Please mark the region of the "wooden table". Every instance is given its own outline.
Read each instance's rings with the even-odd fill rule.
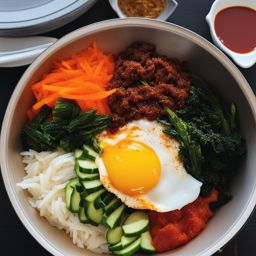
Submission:
[[[19,255],[33,256],[38,255],[50,255],[40,246],[23,226],[16,215],[12,207],[8,198],[1,177],[0,179],[0,244],[1,246],[0,255],[6,256]],[[209,30],[205,21],[205,17],[211,6],[214,0],[178,0],[179,5],[175,12],[169,21],[187,28],[195,32],[211,41]],[[256,213],[254,213],[242,230],[218,255],[223,256],[256,256]],[[59,29],[46,34],[54,37],[60,37],[80,27],[99,21],[118,17],[109,5],[107,0],[99,0],[97,4],[80,18]],[[0,84],[1,88],[0,99],[0,118],[1,124],[6,107],[13,90],[17,82],[27,67],[21,67],[19,68],[12,68],[8,69],[0,68]],[[250,84],[256,94],[256,64],[254,67],[245,70],[240,69]],[[194,255],[185,255],[192,256]]]

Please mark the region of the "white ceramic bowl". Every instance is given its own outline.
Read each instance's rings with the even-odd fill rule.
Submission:
[[[54,61],[67,58],[85,48],[94,41],[102,49],[107,52],[116,53],[122,50],[132,42],[139,40],[153,43],[157,45],[158,52],[170,56],[189,61],[192,72],[196,73],[209,82],[228,102],[232,101],[236,102],[239,111],[241,128],[247,142],[248,151],[247,156],[240,169],[239,174],[233,182],[232,192],[234,199],[218,211],[201,234],[186,245],[173,251],[161,255],[190,256],[209,256],[219,249],[233,237],[243,225],[251,213],[256,203],[256,160],[255,156],[256,148],[256,101],[253,93],[245,79],[232,62],[220,51],[207,41],[190,31],[172,24],[150,20],[131,18],[105,21],[84,27],[65,36],[47,50],[29,67],[20,80],[10,100],[2,126],[1,143],[1,169],[7,191],[14,208],[24,225],[40,244],[54,255],[67,255],[79,256],[92,254],[73,245],[71,240],[64,232],[52,227],[45,219],[40,217],[38,212],[29,206],[28,194],[16,186],[25,174],[19,153],[21,151],[20,132],[26,120],[26,111],[32,102],[32,96],[30,85],[39,80],[44,73],[49,71]]]
[[[235,63],[243,68],[248,68],[252,66],[256,63],[256,49],[251,52],[244,54],[237,53],[231,50],[224,45],[219,39],[215,31],[214,27],[215,17],[217,13],[223,9],[233,6],[244,6],[249,7],[255,10],[256,8],[256,1],[254,0],[216,0],[213,4],[210,11],[206,17],[206,21],[207,21],[209,25],[212,38],[215,44],[235,61]]]

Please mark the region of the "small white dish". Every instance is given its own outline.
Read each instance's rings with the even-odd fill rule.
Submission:
[[[256,49],[248,53],[238,53],[231,50],[224,45],[219,39],[215,31],[214,24],[216,14],[220,11],[228,7],[235,6],[243,6],[248,7],[254,9],[256,9],[256,1],[254,0],[216,0],[213,4],[210,11],[206,17],[206,21],[207,21],[209,25],[212,38],[215,44],[223,51],[233,59],[235,63],[243,68],[248,68],[252,66],[256,63]]]
[[[167,3],[166,7],[164,9],[161,13],[157,18],[154,18],[157,20],[164,21],[168,19],[172,14],[175,10],[177,8],[178,4],[175,0],[168,0]],[[118,1],[119,0],[109,0],[110,5],[120,18],[127,18],[128,16],[123,13],[119,6]]]

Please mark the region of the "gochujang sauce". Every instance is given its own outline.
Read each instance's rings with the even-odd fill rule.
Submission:
[[[218,12],[215,18],[215,30],[217,35],[219,39],[226,47],[235,52],[242,53],[247,53],[253,51],[256,47],[256,10],[247,7],[241,6],[232,6],[234,7],[229,7],[222,10]]]

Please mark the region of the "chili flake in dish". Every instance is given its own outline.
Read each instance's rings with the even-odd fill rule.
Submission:
[[[132,17],[140,17],[153,18],[157,18],[163,10],[167,4],[167,0],[160,0],[156,1],[152,0],[118,0],[118,3],[120,8],[127,16]]]

